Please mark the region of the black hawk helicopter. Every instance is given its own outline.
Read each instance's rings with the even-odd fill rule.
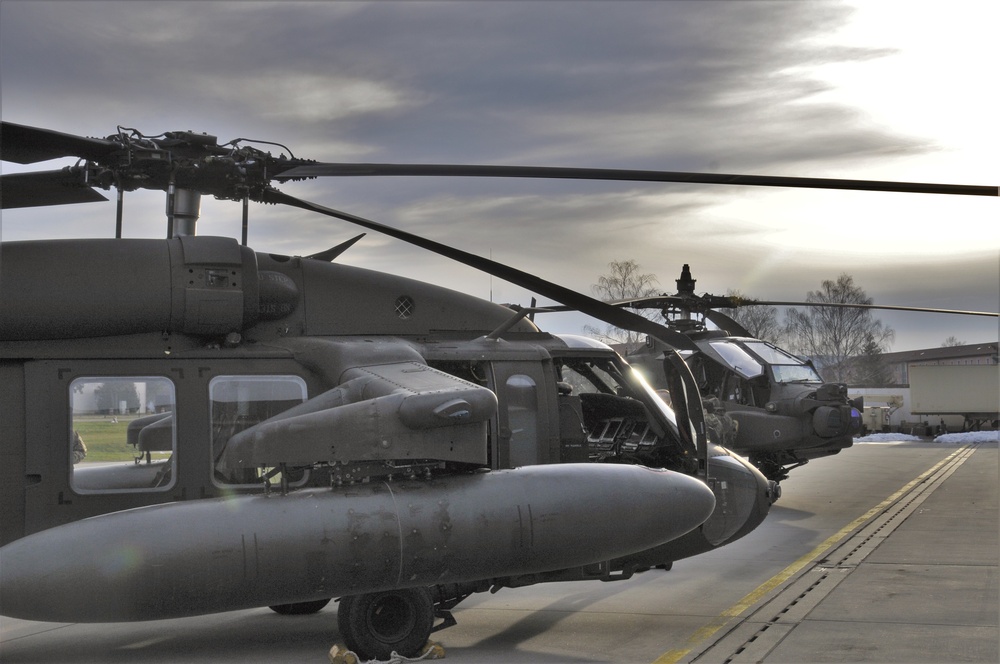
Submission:
[[[749,306],[792,306],[898,310],[959,315],[998,316],[998,313],[852,303],[826,303],[759,300],[729,295],[695,294],[695,283],[689,265],[685,264],[677,281],[677,293],[613,302],[618,307],[659,309],[667,325],[690,338],[698,350],[680,350],[694,376],[711,421],[729,417],[737,423],[719,432],[724,446],[748,458],[770,480],[777,482],[787,478],[789,472],[813,459],[834,455],[853,445],[853,437],[861,433],[863,398],[848,399],[847,384],[825,381],[810,360],[802,358],[767,341],[755,338],[744,326],[722,311]],[[653,387],[667,386],[667,380],[655,359],[662,350],[662,343],[649,336],[645,346],[625,355],[628,363],[644,371]]]
[[[688,336],[524,272],[376,222],[283,194],[270,183],[317,176],[434,175],[712,182],[996,195],[995,188],[660,172],[477,166],[317,163],[187,131],[151,137],[124,127],[106,138],[90,138],[2,122],[0,158],[25,165],[70,155],[81,161],[61,170],[2,175],[0,193],[3,209],[107,200],[96,189],[118,190],[116,238],[7,242],[0,244],[0,459],[0,614],[31,620],[97,622],[152,620],[266,606],[283,613],[312,613],[339,597],[338,624],[346,644],[366,658],[416,654],[433,630],[454,623],[449,610],[472,593],[549,581],[622,578],[733,542],[761,524],[776,494],[774,483],[707,434],[697,385],[676,348],[696,349]],[[591,339],[544,333],[521,311],[428,284],[333,262],[357,239],[308,257],[256,253],[245,245],[248,201],[294,206],[366,227],[465,263],[609,323],[657,338],[673,402],[669,407],[618,354]],[[167,192],[168,234],[163,240],[121,238],[123,193],[143,188]],[[128,420],[119,444],[132,452],[124,462],[73,464],[85,451],[78,430],[102,415]],[[244,241],[195,234],[202,194],[244,203]]]

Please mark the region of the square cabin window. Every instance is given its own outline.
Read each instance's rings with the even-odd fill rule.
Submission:
[[[165,491],[173,487],[176,476],[176,457],[175,389],[173,382],[164,377],[134,376],[103,376],[76,378],[70,385],[70,427],[67,435],[71,474],[70,485],[76,494]]]
[[[281,482],[280,474],[272,474],[274,468],[260,467],[228,468],[221,461],[225,447],[232,436],[307,400],[307,386],[301,377],[293,375],[268,376],[230,375],[214,377],[209,385],[212,430],[211,434],[214,457],[214,480],[217,485],[261,488],[268,474],[271,482]],[[288,477],[289,486],[302,486],[308,478],[308,471],[298,471]]]

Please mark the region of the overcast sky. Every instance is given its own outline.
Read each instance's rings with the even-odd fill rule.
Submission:
[[[65,2],[1,0],[0,10],[0,93],[2,120],[101,138],[125,125],[150,135],[181,129],[283,143],[298,157],[337,162],[469,163],[630,168],[1000,185],[997,74],[1000,2],[985,1],[771,2]],[[587,293],[612,260],[634,259],[671,294],[683,263],[691,264],[699,293],[737,290],[762,299],[799,300],[845,271],[879,304],[987,310],[1000,308],[1000,202],[995,198],[689,185],[391,177],[326,179],[282,185],[289,194],[419,233]],[[403,274],[499,301],[528,304],[531,293],[372,232],[340,259],[345,263]],[[259,250],[304,256],[357,235],[356,227],[298,210],[256,205],[251,211],[250,245]],[[89,204],[3,212],[2,240],[114,235],[114,204]],[[894,351],[936,346],[952,335],[968,343],[997,341],[997,319],[880,312],[897,334]],[[163,194],[139,191],[125,197],[125,236],[161,237],[165,231]],[[240,236],[240,204],[205,199],[198,233]],[[565,314],[538,318],[546,330],[578,333],[589,320]],[[3,163],[5,173],[64,165],[53,162],[28,168]]]

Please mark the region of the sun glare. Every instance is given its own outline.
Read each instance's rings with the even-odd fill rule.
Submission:
[[[1000,135],[995,128],[1000,109],[992,79],[999,52],[994,33],[1000,21],[1000,4],[991,0],[969,0],[952,3],[887,1],[857,3],[850,23],[816,40],[815,44],[827,50],[835,62],[800,67],[795,71],[830,84],[832,88],[803,103],[835,103],[863,110],[862,124],[916,140],[923,148],[918,152],[908,151],[895,158],[884,153],[858,156],[849,163],[816,164],[815,176],[988,185],[1000,185]],[[824,237],[837,247],[850,246],[853,254],[892,261],[892,257],[942,256],[1000,250],[999,209],[995,198],[855,192],[789,191],[756,191],[735,203],[721,203],[711,211],[719,219],[753,216],[765,225],[752,241],[762,244],[824,253]],[[870,56],[844,60],[837,51],[846,48],[864,49]]]
[[[858,62],[824,65],[814,68],[811,74],[836,86],[829,94],[867,110],[872,122],[927,141],[930,154],[892,166],[896,174],[906,168],[905,177],[931,177],[978,184],[995,184],[1000,173],[1000,161],[996,157],[1000,141],[995,119],[1000,113],[994,82],[995,65],[1000,54],[995,37],[996,26],[1000,23],[1000,4],[991,0],[961,0],[952,3],[887,1],[856,3],[851,23],[824,38],[822,43],[834,46],[888,50],[884,56]]]

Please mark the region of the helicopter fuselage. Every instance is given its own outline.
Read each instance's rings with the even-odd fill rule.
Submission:
[[[21,241],[2,245],[0,380],[3,389],[0,494],[3,506],[0,613],[40,620],[91,621],[142,620],[306,601],[391,588],[450,584],[451,593],[571,578],[618,578],[730,543],[761,523],[774,496],[768,482],[744,460],[710,444],[707,467],[681,435],[677,417],[613,350],[588,339],[547,335],[511,309],[428,284],[319,260],[255,253],[229,239],[191,236],[164,240]],[[118,436],[118,452],[105,461],[94,461],[95,438],[81,430]]]

